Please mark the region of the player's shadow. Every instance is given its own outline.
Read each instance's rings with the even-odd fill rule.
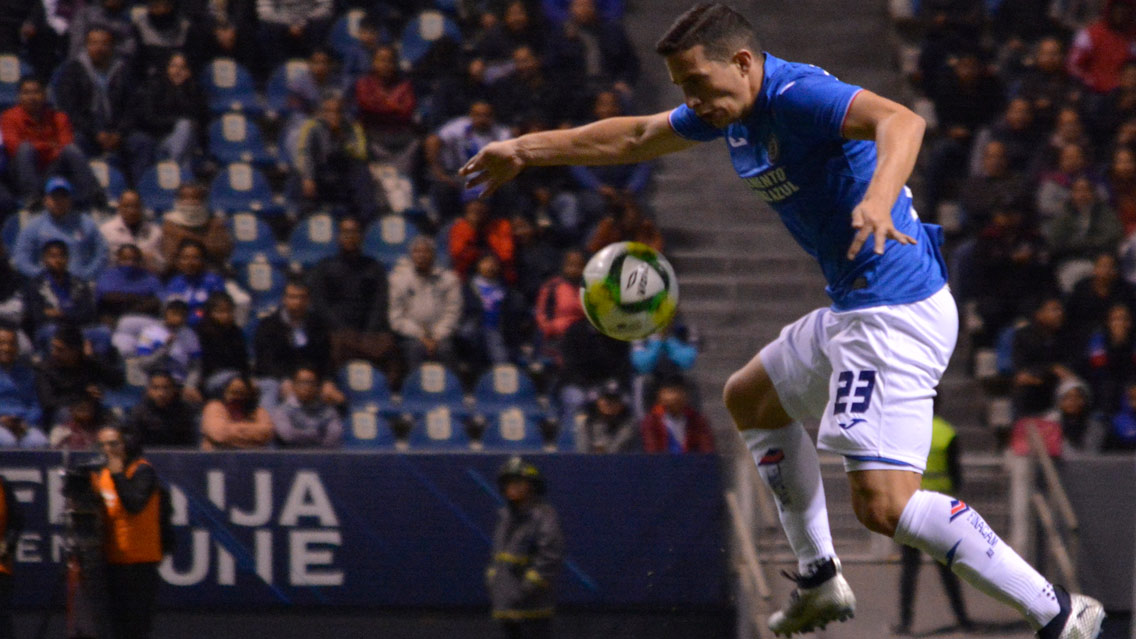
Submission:
[[[970,636],[1004,636],[1011,633],[1016,634],[1028,632],[1028,625],[1020,621],[1010,622],[974,622],[970,628],[964,630],[961,626],[954,624],[923,631],[913,633],[907,636],[918,638],[925,637],[933,637],[945,635],[957,635],[964,634]]]

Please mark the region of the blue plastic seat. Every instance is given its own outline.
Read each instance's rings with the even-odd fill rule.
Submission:
[[[289,60],[277,67],[271,75],[266,86],[266,104],[268,112],[271,116],[276,117],[287,114],[290,110],[289,100],[290,94],[289,85],[298,77],[308,71],[308,62],[301,58]]]
[[[343,442],[345,448],[361,449],[392,448],[396,445],[396,438],[388,422],[383,418],[375,404],[352,406],[345,424]]]
[[[423,11],[407,22],[402,32],[400,40],[400,54],[405,63],[412,67],[424,57],[436,43],[443,39],[449,39],[458,44],[462,42],[461,32],[457,23],[439,11],[432,9]]]
[[[303,269],[307,269],[326,257],[336,254],[338,250],[336,225],[331,215],[320,213],[299,221],[294,227],[289,239],[290,253],[290,259],[292,263],[298,265]]]
[[[213,121],[210,125],[208,133],[210,154],[220,163],[225,164],[244,162],[264,166],[274,165],[277,159],[266,147],[259,127],[242,113],[226,113]]]
[[[119,388],[109,388],[104,391],[103,404],[117,414],[120,418],[125,416],[135,405],[142,401],[147,383],[147,375],[138,359],[133,357],[124,359],[125,383]],[[88,333],[84,332],[86,338]]]
[[[241,162],[229,165],[214,177],[210,190],[210,201],[213,209],[231,213],[243,211],[251,211],[260,215],[281,215],[285,211],[277,201],[264,174],[249,164]]]
[[[251,307],[254,313],[258,314],[269,310],[279,305],[283,294],[286,278],[281,269],[275,266],[263,255],[258,255],[249,263],[242,265],[238,268],[238,280],[251,297]]]
[[[255,117],[261,115],[262,109],[259,97],[256,92],[252,76],[247,69],[231,58],[215,58],[202,72],[202,83],[207,96],[211,112],[218,114],[230,111],[240,111]]]
[[[535,384],[526,373],[513,364],[497,364],[481,375],[473,389],[478,411],[485,413],[496,413],[508,407],[519,407],[527,413],[539,413],[544,411],[537,400]]]
[[[449,405],[440,405],[432,408],[416,417],[407,439],[409,446],[413,449],[429,448],[434,449],[469,449],[472,442],[465,428],[463,420],[464,415],[451,409]]]
[[[192,182],[192,176],[175,162],[169,161],[163,161],[157,163],[146,171],[139,180],[137,187],[142,202],[147,209],[160,214],[172,209],[176,198],[177,190],[183,183]]]
[[[89,161],[89,167],[106,195],[109,204],[116,206],[121,195],[127,189],[127,183],[121,171],[116,167],[101,159],[94,159]]]
[[[486,450],[541,450],[544,445],[543,437],[540,430],[539,417],[515,405],[489,415],[487,426],[481,437],[481,442]]]
[[[36,215],[25,209],[21,209],[17,214],[10,215],[4,222],[2,227],[0,227],[0,237],[9,255],[10,255],[18,237],[20,230]]]
[[[338,373],[339,385],[347,397],[348,404],[352,406],[376,404],[384,411],[390,410],[392,403],[391,393],[386,376],[366,360],[358,359],[347,362]]]
[[[286,260],[280,256],[271,230],[267,223],[251,212],[239,212],[228,217],[226,222],[233,240],[233,251],[230,256],[230,261],[236,264],[246,264],[252,261],[258,256],[262,256],[270,262],[277,265],[286,264]]]
[[[440,363],[428,362],[423,364],[409,375],[403,384],[400,411],[420,415],[437,406],[444,405],[449,406],[455,413],[464,413],[463,392],[457,376]]]
[[[365,232],[363,252],[367,255],[383,263],[388,270],[392,269],[400,257],[408,255],[410,242],[416,237],[418,233],[415,227],[399,215],[387,215],[371,223]]]
[[[333,25],[329,32],[328,43],[340,58],[346,56],[358,42],[358,30],[360,22],[367,13],[361,9],[351,9],[341,16]]]
[[[18,82],[21,77],[32,75],[33,71],[30,65],[13,54],[1,54],[0,59],[0,109],[6,109],[16,104],[18,97]]]

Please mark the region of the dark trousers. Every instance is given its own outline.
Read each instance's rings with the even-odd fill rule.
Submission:
[[[552,621],[549,617],[544,619],[518,620],[501,621],[501,625],[505,639],[549,639],[552,635]]]
[[[913,609],[919,568],[921,564],[922,552],[915,548],[908,546],[902,546],[902,567],[900,583],[900,625],[907,627],[911,625],[913,618]],[[945,565],[935,562],[952,609],[959,624],[965,626],[970,624],[962,597],[958,577]]]
[[[159,578],[157,563],[142,563],[138,564],[127,564],[107,565],[107,595],[111,625],[115,639],[148,639],[150,636]]]
[[[5,573],[0,573],[0,639],[14,639],[14,625],[12,606],[13,588],[12,575]]]

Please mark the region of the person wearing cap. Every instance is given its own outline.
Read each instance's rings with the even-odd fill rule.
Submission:
[[[512,457],[500,467],[497,477],[498,487],[507,504],[500,509],[493,538],[492,555],[486,571],[486,582],[492,605],[492,616],[500,625],[504,638],[536,638],[550,637],[555,599],[555,583],[563,562],[563,538],[557,510],[543,498],[547,487],[544,477],[535,466],[519,457]]]
[[[48,180],[45,185],[44,212],[34,217],[20,230],[13,249],[12,262],[17,269],[28,278],[33,278],[41,274],[45,267],[40,258],[43,247],[49,240],[59,240],[66,243],[70,257],[69,271],[82,280],[95,281],[108,262],[109,254],[106,242],[97,225],[89,214],[77,212],[73,207],[73,187],[67,179],[57,176]]]
[[[580,452],[603,453],[622,453],[643,452],[643,446],[638,423],[624,393],[624,389],[618,380],[613,378],[604,382],[596,399],[587,405],[585,418],[580,435],[577,439],[577,448]]]

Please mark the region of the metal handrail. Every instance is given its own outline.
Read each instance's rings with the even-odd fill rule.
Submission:
[[[1039,430],[1034,424],[1028,424],[1026,428],[1028,440],[1035,459],[1041,468],[1046,487],[1046,495],[1036,491],[1031,495],[1031,502],[1045,530],[1049,547],[1068,583],[1076,587],[1076,561],[1079,543],[1079,521],[1053,461],[1049,455]],[[1056,511],[1069,533],[1070,538],[1067,544],[1060,531],[1054,516],[1054,509],[1050,507],[1050,498],[1056,503]]]
[[[725,495],[727,507],[729,511],[735,537],[743,564],[739,567],[750,595],[766,600],[770,599],[772,595],[756,551],[756,544],[749,526],[744,519],[736,491],[728,491]],[[756,635],[760,639],[765,637],[765,627],[756,601],[752,601],[750,608],[753,614],[752,624]]]
[[[1081,591],[1077,577],[1074,562],[1059,532],[1053,516],[1053,512],[1044,496],[1039,492],[1034,492],[1031,496],[1031,503],[1045,531],[1050,551],[1053,555],[1059,569],[1068,588],[1074,592]]]
[[[1032,450],[1042,470],[1043,477],[1046,483],[1047,491],[1055,500],[1058,511],[1067,527],[1072,531],[1077,531],[1079,527],[1078,519],[1068,496],[1061,481],[1055,465],[1050,457],[1037,427],[1033,424],[1028,424],[1027,431]]]

